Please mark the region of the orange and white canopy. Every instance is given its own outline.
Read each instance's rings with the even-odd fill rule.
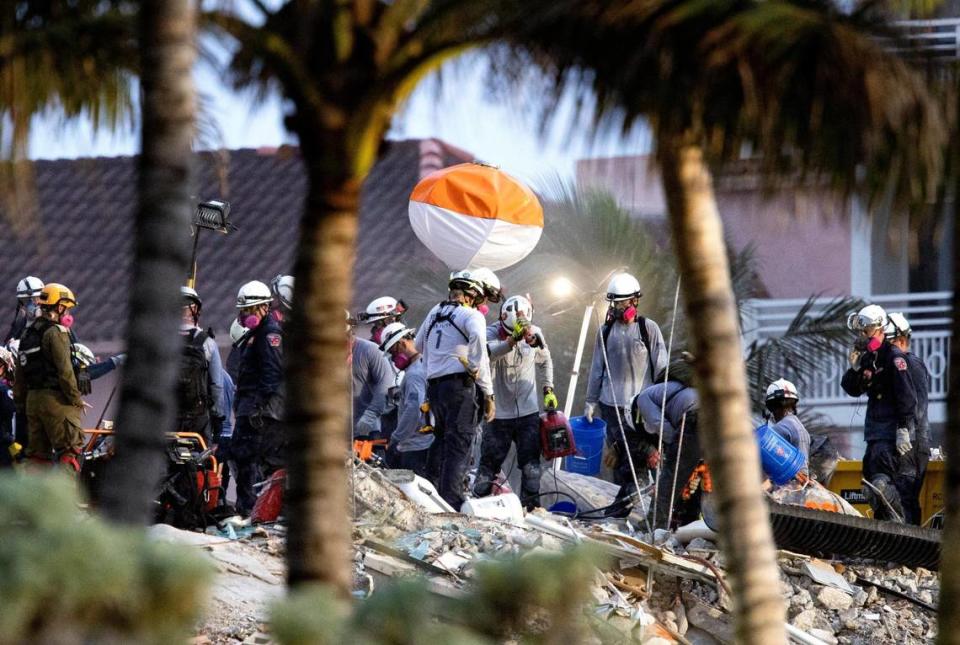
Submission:
[[[535,194],[526,186],[503,171],[483,164],[465,163],[442,169],[427,176],[416,185],[410,197],[409,214],[411,225],[418,238],[452,270],[470,269],[483,267],[498,270],[519,262],[534,249],[543,231],[543,210]]]

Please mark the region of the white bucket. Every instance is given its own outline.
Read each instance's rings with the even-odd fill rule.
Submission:
[[[507,521],[523,522],[524,512],[519,497],[513,493],[495,495],[479,498],[471,498],[466,500],[459,511],[464,514]]]

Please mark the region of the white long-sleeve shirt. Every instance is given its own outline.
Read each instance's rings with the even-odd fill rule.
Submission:
[[[491,360],[494,389],[496,400],[496,419],[513,419],[539,413],[541,397],[537,384],[538,379],[541,387],[546,386],[553,387],[553,364],[549,349],[545,346],[535,348],[522,340],[511,348],[509,341],[500,338],[501,323],[498,321],[487,328],[488,347]]]
[[[415,339],[416,348],[424,356],[426,376],[428,380],[448,375],[468,372],[459,358],[465,358],[471,372],[475,372],[477,385],[485,396],[493,394],[489,360],[486,347],[486,324],[483,314],[468,306],[444,302],[433,307],[420,326]]]
[[[642,339],[639,322],[627,324],[614,322],[605,343],[609,365],[609,374],[604,363],[601,342],[604,326],[598,328],[588,382],[586,401],[593,403],[601,402],[607,405],[628,408],[634,397],[655,380],[666,367],[668,358],[662,333],[657,323],[650,319],[645,319],[649,340],[651,357]]]

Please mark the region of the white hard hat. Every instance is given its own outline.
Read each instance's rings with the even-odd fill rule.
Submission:
[[[885,327],[888,321],[887,315],[884,309],[878,305],[867,305],[855,313],[849,315],[847,321],[848,328],[854,331],[858,331],[874,326]]]
[[[232,343],[235,344],[241,340],[246,335],[248,331],[235,317],[231,324],[229,333]]]
[[[449,289],[458,289],[471,292],[479,296],[485,292],[485,287],[479,276],[475,276],[474,271],[466,270],[451,272],[448,283]]]
[[[181,286],[180,289],[181,296],[191,304],[196,304],[198,308],[202,307],[202,301],[199,296],[195,289],[185,286]]]
[[[416,330],[406,327],[402,322],[395,322],[389,324],[383,328],[381,335],[382,341],[379,348],[386,353],[399,341],[416,333]]]
[[[90,349],[84,345],[79,343],[73,343],[73,355],[80,365],[86,367],[96,363],[96,357]]]
[[[405,304],[402,300],[398,300],[388,296],[384,296],[375,299],[368,304],[362,317],[362,321],[366,323],[372,323],[392,317],[399,317],[407,310]]]
[[[620,273],[613,276],[608,284],[606,298],[611,302],[636,298],[642,296],[640,285],[637,279],[633,276],[627,273]]]
[[[288,310],[292,310],[294,289],[294,276],[279,274],[271,280],[270,287],[273,294],[279,301],[282,306]]]
[[[272,302],[273,297],[269,287],[262,282],[254,280],[243,285],[240,289],[237,296],[236,306],[238,309],[263,304],[268,304]]]
[[[28,276],[19,281],[17,288],[17,298],[24,299],[38,297],[45,285],[42,280],[33,276]]]
[[[888,322],[884,329],[885,337],[892,340],[897,337],[904,337],[909,338],[912,334],[912,329],[908,321],[902,313],[894,312],[888,314]]]
[[[521,318],[527,322],[532,322],[533,309],[532,305],[528,299],[522,296],[512,296],[503,303],[500,308],[502,325],[505,329],[511,332],[516,328],[517,319]]]
[[[799,395],[796,386],[791,382],[782,378],[773,382],[766,388],[765,402],[791,400],[799,401]]]
[[[472,271],[473,277],[483,285],[484,293],[485,297],[491,302],[499,302],[502,297],[502,292],[500,280],[492,270],[485,268],[479,268]]]

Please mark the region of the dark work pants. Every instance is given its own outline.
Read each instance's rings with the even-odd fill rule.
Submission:
[[[656,444],[650,442],[651,435],[634,430],[628,422],[627,414],[623,409],[599,403],[601,416],[607,425],[606,430],[607,443],[615,449],[618,460],[617,466],[614,472],[614,482],[623,486],[629,484],[633,489],[633,479],[626,451],[628,446],[639,485],[643,487],[648,480],[649,469],[646,464],[648,456],[656,449]],[[627,440],[625,447],[618,422],[619,414]]]
[[[520,498],[529,509],[538,506],[541,474],[541,450],[539,432],[540,416],[535,413],[514,419],[496,419],[485,427],[481,447],[481,457],[474,491],[479,496],[489,495],[493,484],[509,451],[511,444],[515,443],[517,447],[517,462],[522,474]]]
[[[897,513],[907,518],[903,506],[903,492],[906,488],[906,483],[899,475],[901,464],[901,460],[894,441],[881,440],[867,441],[867,448],[863,460],[863,478],[881,490],[885,498]],[[872,500],[870,504],[877,519],[890,520],[895,519],[886,504],[876,498],[876,492],[864,485],[866,498]]]
[[[683,445],[679,446],[679,440],[672,443],[664,443],[660,465],[655,522],[653,528],[667,528],[668,517],[670,513],[671,487],[673,491],[673,511],[670,528],[682,526],[698,519],[699,511],[698,505],[682,502],[681,493],[695,467],[698,465],[701,455],[696,428],[691,428],[689,422],[684,430]],[[676,471],[676,486],[672,485]],[[653,512],[652,506],[648,513],[651,517]]]
[[[929,460],[929,441],[922,438],[915,442],[912,450],[905,455],[900,456],[900,465],[895,482],[897,489],[900,494],[906,523],[920,525],[922,518],[922,509],[920,503],[920,494]]]
[[[276,419],[262,417],[262,427],[254,427],[249,416],[237,417],[231,445],[231,450],[236,467],[237,512],[243,515],[250,515],[257,497],[256,484],[263,482],[278,469],[284,467],[286,460],[287,438],[284,424]]]
[[[478,390],[473,380],[465,375],[428,381],[427,395],[435,420],[435,439],[430,449],[427,470],[430,479],[440,495],[458,512],[464,500],[465,476],[469,463],[471,447],[478,428]]]

